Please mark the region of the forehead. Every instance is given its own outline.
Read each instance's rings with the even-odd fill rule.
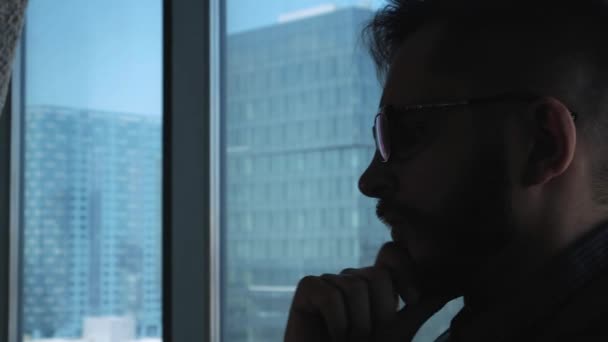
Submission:
[[[392,105],[401,107],[413,104],[454,101],[474,97],[478,97],[485,93],[492,94],[487,85],[480,88],[480,84],[473,79],[472,73],[451,73],[449,68],[442,67],[451,57],[462,56],[463,52],[458,50],[458,46],[454,44],[444,44],[445,28],[437,24],[430,24],[423,27],[405,40],[398,49],[389,68],[381,102],[382,106]],[[463,69],[471,69],[471,66],[463,66]]]

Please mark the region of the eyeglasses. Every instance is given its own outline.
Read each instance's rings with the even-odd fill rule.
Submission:
[[[525,93],[509,93],[496,96],[487,97],[463,100],[452,102],[429,104],[412,105],[400,108],[399,112],[402,114],[406,112],[415,112],[425,110],[440,110],[465,106],[470,106],[510,101],[522,101],[529,102],[537,100],[542,96]],[[391,155],[390,128],[388,117],[386,113],[386,107],[382,107],[379,113],[375,116],[373,128],[372,129],[376,147],[381,157],[382,162],[388,162]],[[575,122],[578,115],[571,111],[571,116]]]

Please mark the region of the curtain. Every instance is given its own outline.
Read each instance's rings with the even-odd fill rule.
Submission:
[[[11,66],[15,50],[15,46],[22,30],[24,13],[27,0],[0,0],[0,113],[4,106],[11,72]]]

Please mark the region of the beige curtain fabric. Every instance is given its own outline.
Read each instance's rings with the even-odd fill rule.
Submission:
[[[7,90],[11,72],[11,66],[15,50],[15,46],[22,30],[24,13],[27,0],[0,0],[0,114],[6,99]]]

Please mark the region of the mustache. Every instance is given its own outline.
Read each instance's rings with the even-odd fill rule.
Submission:
[[[416,209],[389,199],[380,199],[376,206],[376,214],[380,221],[384,223],[390,230],[392,226],[405,223],[413,225],[419,224],[429,219],[427,216]]]
[[[380,221],[384,224],[390,229],[390,228],[394,222],[389,221],[387,214],[396,212],[394,203],[390,202],[387,200],[380,199],[377,203],[376,208],[376,215]]]

